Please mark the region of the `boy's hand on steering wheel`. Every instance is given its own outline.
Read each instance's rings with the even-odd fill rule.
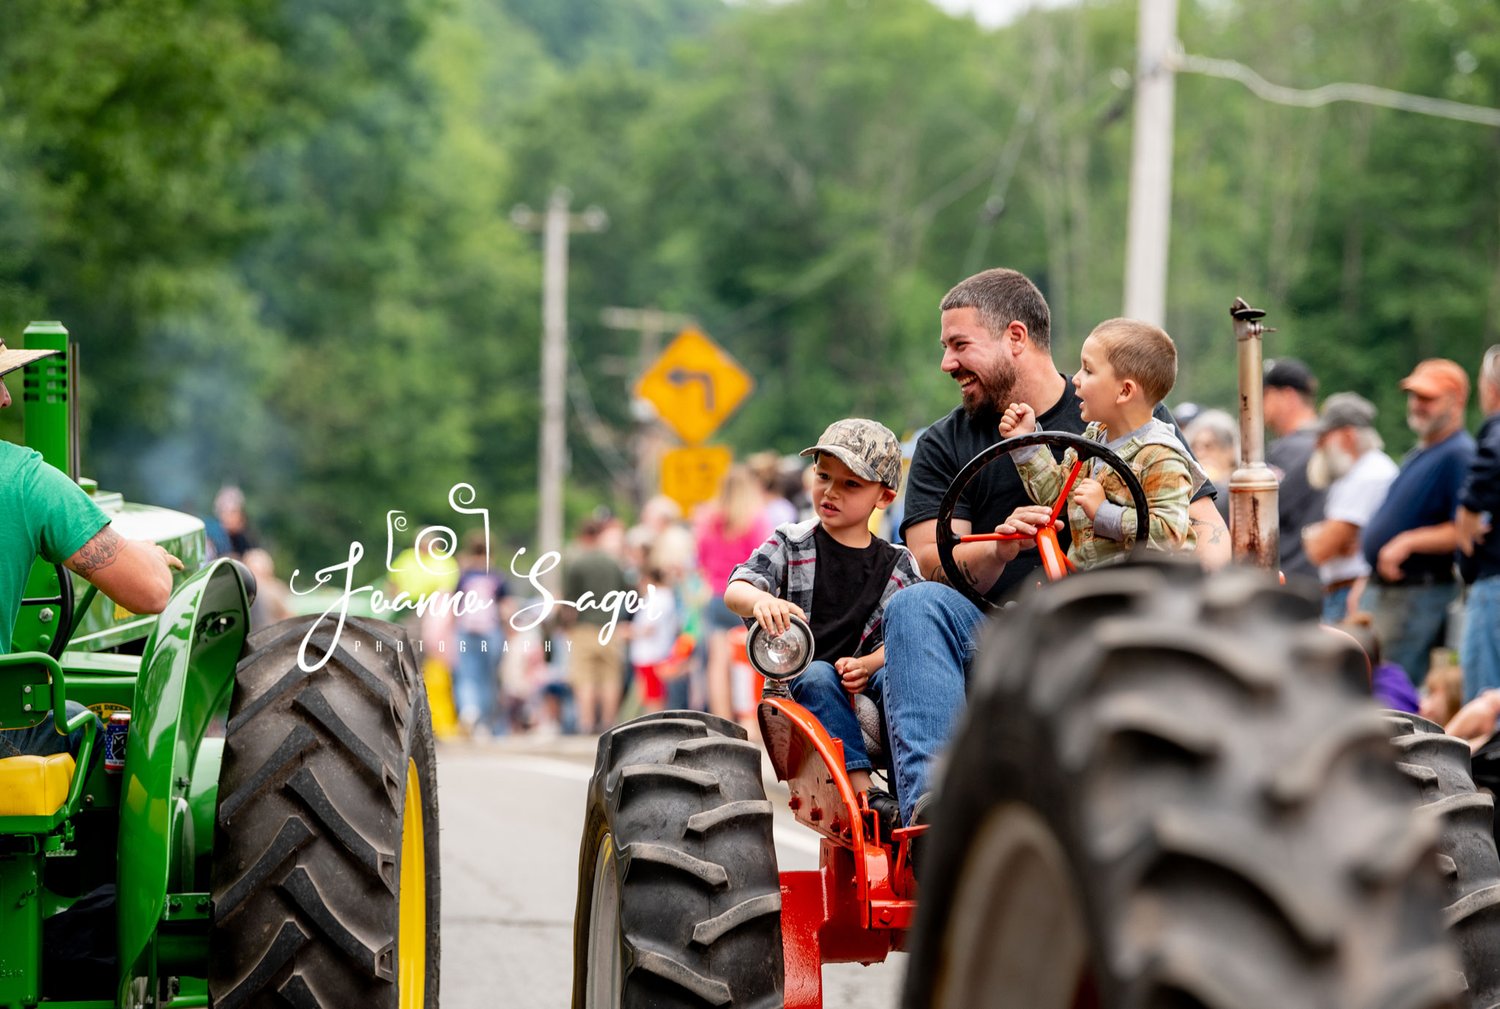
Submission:
[[[806,621],[806,616],[802,609],[786,600],[768,595],[755,603],[752,614],[755,619],[766,632],[774,636],[784,633],[790,628],[790,617],[795,616]]]
[[[1025,505],[1015,509],[1003,523],[995,528],[995,532],[1005,534],[1018,534],[1027,538],[1021,540],[995,541],[997,558],[1007,562],[1015,558],[1021,549],[1031,549],[1035,547],[1035,537],[1039,529],[1049,525],[1061,529],[1061,520],[1052,521],[1050,508],[1040,505]]]
[[[1075,485],[1071,497],[1083,510],[1090,520],[1094,519],[1099,508],[1107,499],[1101,483],[1092,477],[1081,478]]]
[[[835,660],[835,670],[839,673],[842,685],[849,694],[861,693],[871,674],[859,658],[847,657]]]
[[[999,432],[1002,439],[1031,433],[1036,430],[1036,414],[1032,407],[1025,403],[1012,403],[1006,409],[999,423]]]

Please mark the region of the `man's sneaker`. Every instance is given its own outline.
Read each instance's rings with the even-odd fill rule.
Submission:
[[[881,843],[890,844],[895,829],[900,826],[900,815],[899,804],[893,795],[882,789],[872,787],[867,790],[866,797],[867,806],[876,814],[879,824]]]

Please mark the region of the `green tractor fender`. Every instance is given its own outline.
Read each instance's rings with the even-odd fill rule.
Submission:
[[[227,712],[236,669],[249,628],[249,602],[245,585],[234,563],[220,559],[191,576],[175,591],[146,646],[135,691],[120,801],[118,891],[118,929],[121,970],[120,1004],[128,1004],[127,996],[137,979],[155,977],[154,953],[159,926],[168,918],[208,918],[207,882],[194,868],[199,856],[213,849],[212,821],[223,739],[206,737],[213,719]],[[192,892],[191,907],[167,897]]]

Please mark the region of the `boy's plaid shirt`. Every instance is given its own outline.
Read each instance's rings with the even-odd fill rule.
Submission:
[[[1191,457],[1171,426],[1154,418],[1113,449],[1137,475],[1146,493],[1148,508],[1148,546],[1163,550],[1193,550],[1197,538],[1190,525],[1189,508],[1192,496],[1208,477]],[[1100,460],[1091,460],[1080,477],[1091,475],[1103,485],[1107,501],[1092,521],[1081,507],[1069,501],[1067,513],[1072,542],[1067,556],[1080,568],[1093,568],[1125,559],[1137,539],[1136,515],[1129,490],[1118,474]],[[1055,501],[1078,455],[1067,449],[1060,464],[1045,445],[1013,452],[1017,468],[1034,502],[1049,505]],[[1107,443],[1107,432],[1097,423],[1090,423],[1082,436],[1096,442]]]
[[[813,589],[817,564],[815,530],[820,522],[812,519],[799,523],[782,524],[747,560],[732,571],[729,581],[745,581],[801,608],[811,621],[813,614]],[[866,619],[855,655],[860,656],[874,652],[883,642],[883,611],[891,596],[900,589],[921,580],[913,557],[904,546],[894,545],[899,555],[878,604]],[[747,628],[755,624],[754,618],[744,618]]]

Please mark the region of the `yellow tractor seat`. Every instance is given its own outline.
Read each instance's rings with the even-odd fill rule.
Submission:
[[[66,800],[75,769],[75,762],[72,755],[64,753],[45,756],[22,755],[0,759],[0,816],[49,816],[56,812]]]

